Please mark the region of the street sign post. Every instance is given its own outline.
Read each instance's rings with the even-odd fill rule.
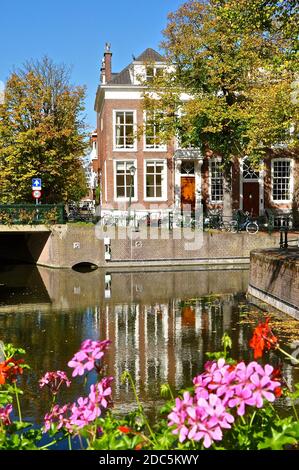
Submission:
[[[32,181],[32,194],[35,199],[36,203],[37,206],[39,202],[38,200],[39,200],[41,196],[42,182],[41,178],[33,178]]]
[[[32,181],[32,190],[39,190],[39,192],[42,188],[42,182],[41,178],[33,178]]]
[[[32,194],[35,199],[39,199],[41,196],[41,191],[37,190],[33,190],[35,191],[32,191]]]
[[[39,203],[39,199],[40,199],[42,194],[40,190],[33,190],[32,193],[33,198],[35,198],[36,204],[37,206]]]

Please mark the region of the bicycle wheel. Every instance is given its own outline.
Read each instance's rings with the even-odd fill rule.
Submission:
[[[103,226],[113,226],[113,222],[114,222],[113,216],[107,215],[105,215],[102,219]]]
[[[233,233],[237,233],[238,231],[238,225],[237,221],[232,220],[229,224],[230,228],[230,232]]]
[[[255,222],[250,222],[246,225],[246,229],[247,233],[251,234],[255,234],[259,231],[259,227],[257,223]]]
[[[222,222],[219,224],[219,228],[221,231],[230,232],[230,224],[227,222]]]

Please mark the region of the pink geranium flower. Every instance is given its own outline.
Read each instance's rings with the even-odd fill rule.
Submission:
[[[81,345],[80,349],[68,363],[68,366],[74,369],[72,375],[74,377],[78,375],[81,376],[86,372],[84,371],[90,371],[96,367],[98,369],[98,362],[103,356],[110,343],[110,340],[98,341],[93,341],[87,338]]]
[[[13,405],[9,404],[4,407],[0,408],[0,424],[2,424],[5,426],[9,425],[11,424],[10,415],[12,411],[12,406]]]
[[[64,384],[68,387],[71,385],[71,381],[68,378],[65,372],[61,371],[56,371],[54,372],[48,372],[39,380],[39,384],[40,388],[42,388],[46,386],[50,389],[52,394],[55,395],[57,394],[61,386]]]
[[[207,362],[203,373],[194,378],[194,394],[184,394],[183,399],[176,398],[176,404],[169,416],[169,426],[173,427],[173,433],[178,435],[181,443],[187,439],[198,441],[203,440],[204,447],[210,447],[214,441],[222,440],[222,430],[229,428],[235,420],[230,411],[235,408],[239,416],[244,416],[247,406],[261,408],[266,400],[272,403],[276,398],[275,394],[280,385],[277,379],[273,380],[273,367],[268,364],[264,367],[253,361],[247,365],[243,362],[233,366],[226,363],[224,359],[212,362]]]

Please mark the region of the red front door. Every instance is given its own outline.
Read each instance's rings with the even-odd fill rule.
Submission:
[[[195,212],[195,178],[193,177],[188,176],[184,177],[181,177],[181,205],[182,211],[184,206],[185,206],[185,210],[191,210],[191,212]]]
[[[259,182],[244,182],[243,185],[243,210],[244,212],[248,211],[252,216],[257,217],[259,214],[259,199],[260,197]]]

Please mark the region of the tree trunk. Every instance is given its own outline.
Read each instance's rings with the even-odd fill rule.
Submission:
[[[230,163],[226,163],[223,170],[223,212],[224,220],[231,220],[232,218],[232,164]]]

